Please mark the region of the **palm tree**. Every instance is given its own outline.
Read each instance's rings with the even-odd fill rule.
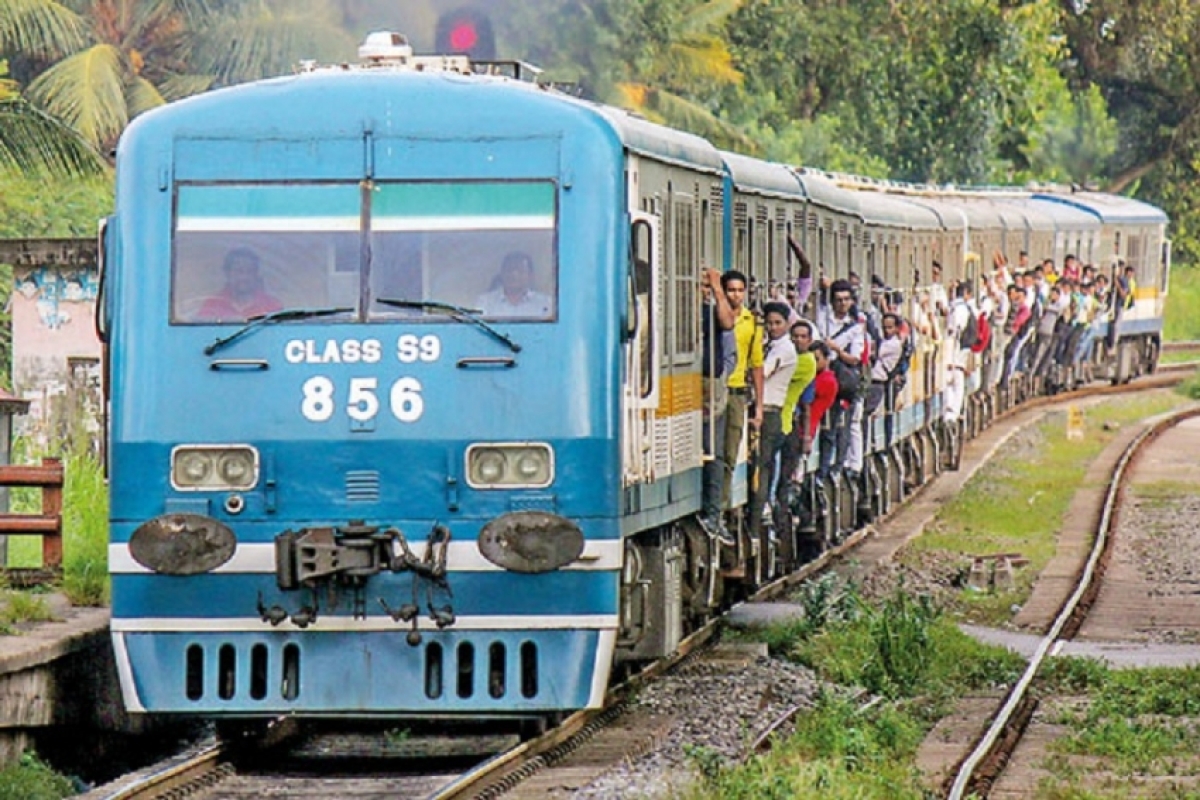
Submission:
[[[283,72],[301,57],[329,57],[335,46],[343,47],[348,40],[337,25],[330,25],[329,0],[70,0],[3,0],[0,4],[0,52],[10,50],[33,62],[35,74],[24,95],[35,105],[76,130],[85,141],[107,153],[131,118],[161,104],[221,85]]]
[[[753,151],[756,145],[734,126],[718,118],[702,105],[685,97],[705,89],[741,84],[742,76],[733,65],[732,57],[722,36],[714,30],[739,8],[742,0],[708,0],[694,5],[668,26],[658,26],[669,31],[668,37],[651,48],[649,58],[632,62],[627,77],[615,84],[615,102],[652,120],[683,128],[704,136],[723,146]]]
[[[100,173],[105,166],[100,154],[71,129],[30,104],[20,97],[16,82],[7,78],[7,63],[0,60],[0,173],[20,173],[36,176],[70,177]]]

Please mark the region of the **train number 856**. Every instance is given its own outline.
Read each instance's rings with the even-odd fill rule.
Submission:
[[[314,422],[324,422],[329,420],[338,408],[339,401],[335,396],[334,382],[327,376],[314,376],[303,383],[303,398],[301,409],[304,418]],[[408,423],[415,422],[422,416],[424,409],[421,383],[413,377],[401,377],[392,384],[388,393],[388,402],[392,415],[401,422]],[[374,377],[351,378],[344,411],[353,421],[362,422],[374,419],[380,410],[380,401],[378,393],[378,379]]]

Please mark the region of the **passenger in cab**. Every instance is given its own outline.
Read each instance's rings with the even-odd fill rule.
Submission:
[[[281,302],[266,290],[260,271],[260,259],[255,251],[247,247],[238,247],[228,252],[223,262],[224,286],[219,293],[206,299],[197,314],[198,320],[209,322],[238,322],[280,310],[283,306]]]
[[[476,305],[486,317],[530,318],[542,319],[551,317],[553,312],[552,302],[549,297],[533,289],[534,283],[534,264],[532,258],[524,252],[515,251],[509,253],[503,258],[499,274],[494,282],[494,288],[479,297]]]

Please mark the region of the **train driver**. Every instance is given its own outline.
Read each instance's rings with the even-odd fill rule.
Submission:
[[[266,290],[260,271],[260,259],[255,251],[247,247],[237,247],[228,252],[223,263],[225,285],[221,291],[205,300],[196,317],[203,321],[240,321],[279,310],[283,307],[281,302]]]
[[[516,251],[509,253],[503,258],[500,271],[491,290],[479,296],[476,305],[485,317],[548,318],[552,316],[552,303],[549,297],[533,289],[534,279],[534,267],[532,258],[524,252]]]

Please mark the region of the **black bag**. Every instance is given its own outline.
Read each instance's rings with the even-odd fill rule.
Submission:
[[[959,333],[959,347],[962,349],[973,349],[979,342],[980,337],[978,323],[978,318],[971,312],[968,305],[968,318],[963,328]]]
[[[862,387],[862,370],[860,365],[850,365],[844,362],[840,357],[834,356],[831,366],[838,383],[837,399],[852,402],[856,400]]]
[[[838,382],[837,399],[852,402],[856,401],[864,387],[863,382],[863,370],[860,364],[850,365],[843,361],[838,355],[834,354],[831,358],[830,366]],[[857,323],[852,322],[846,324],[837,332],[828,338],[832,341]]]

